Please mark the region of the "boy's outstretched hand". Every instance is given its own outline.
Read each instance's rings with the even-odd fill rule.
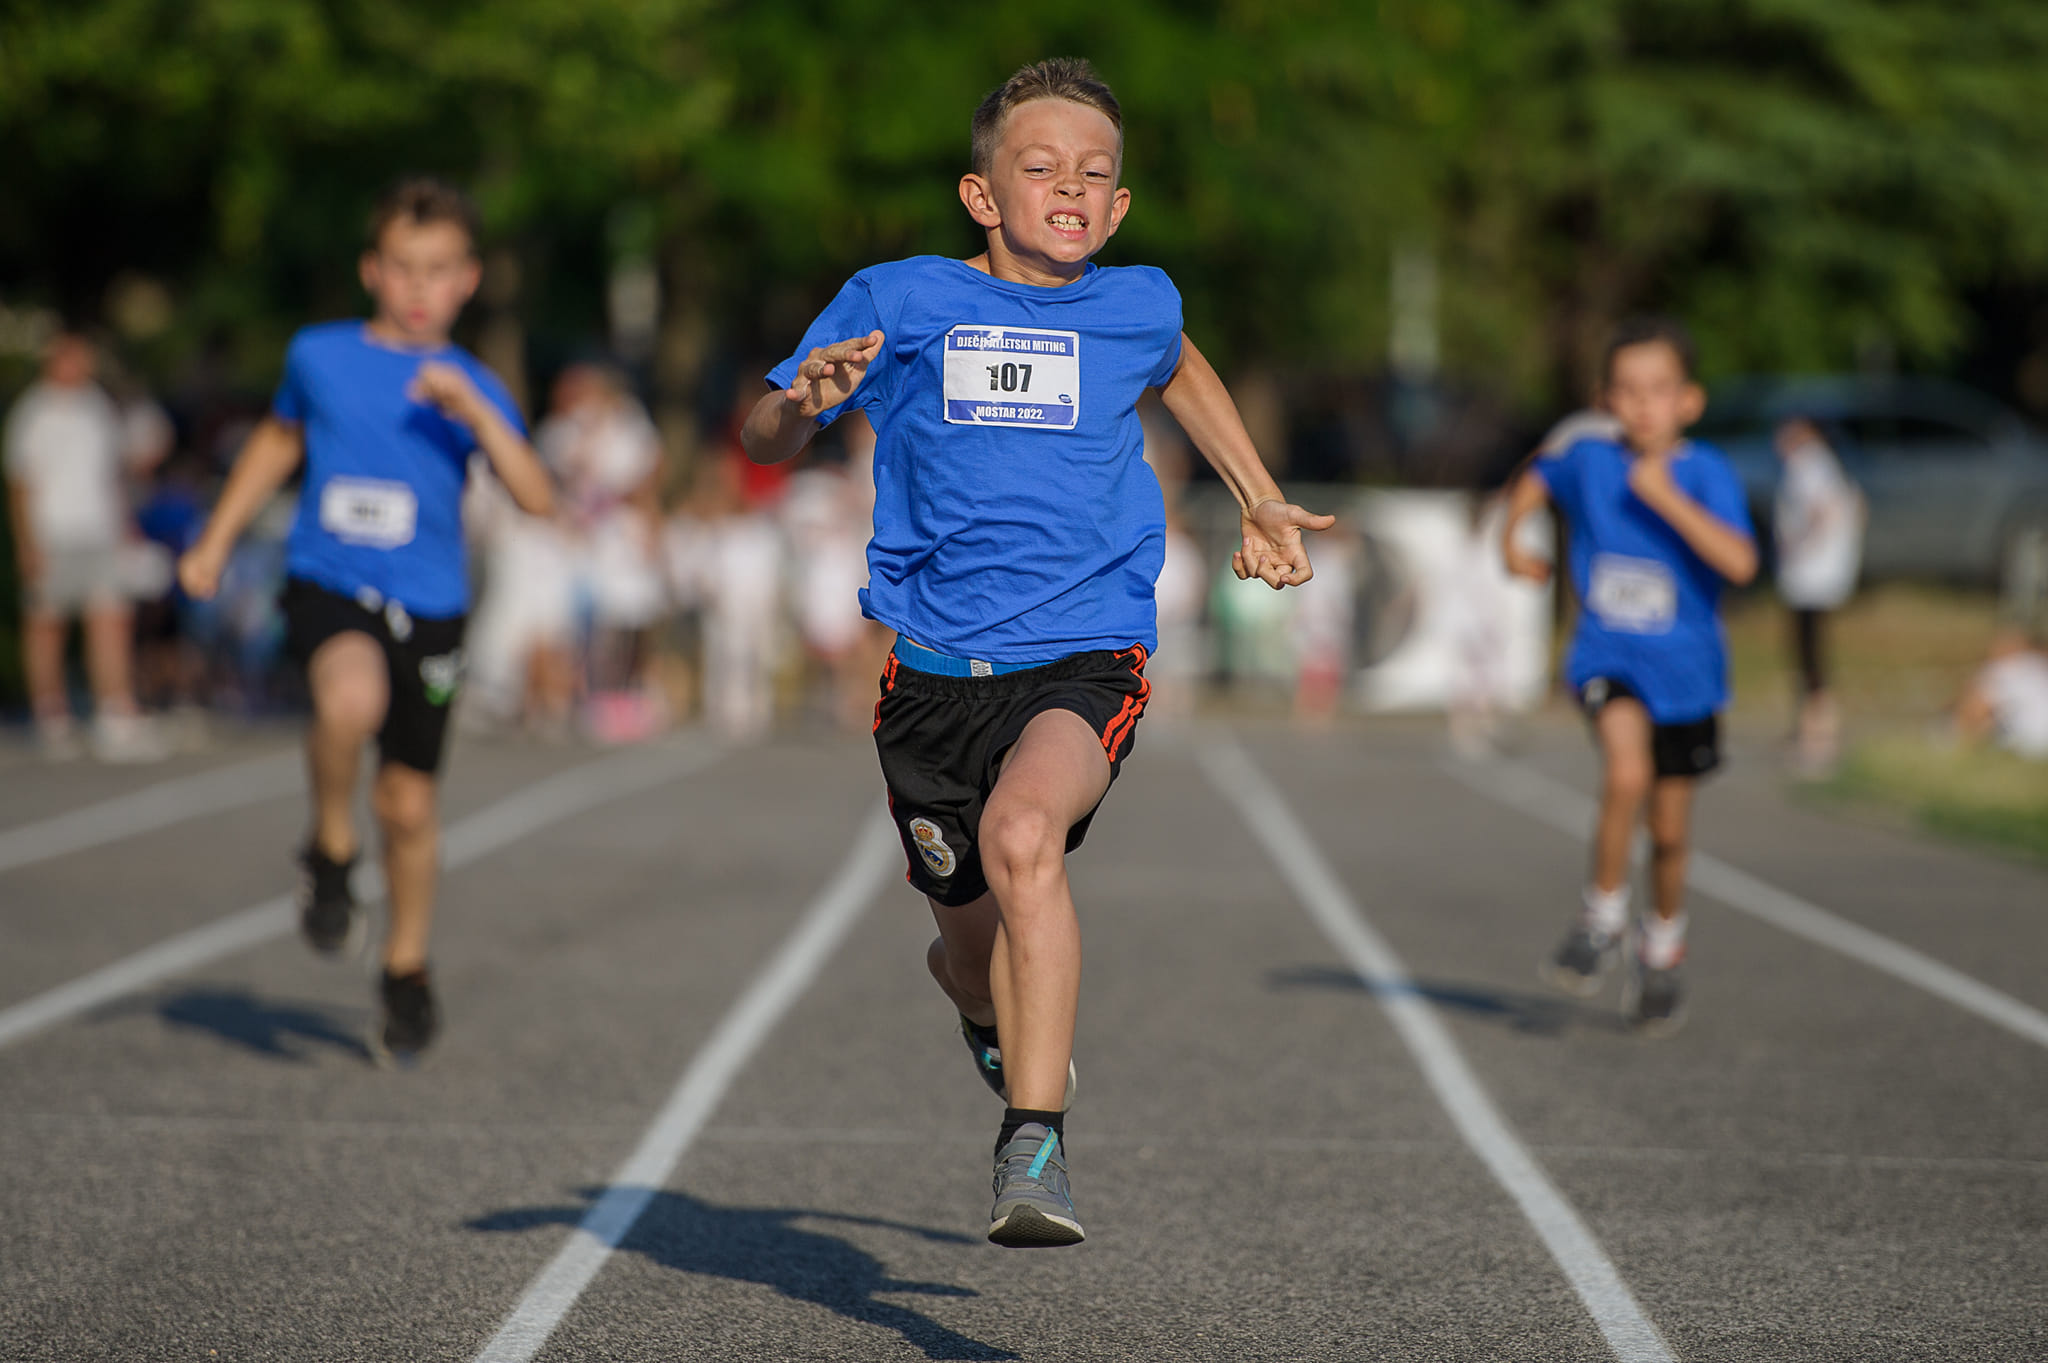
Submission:
[[[1233,553],[1232,567],[1240,581],[1256,577],[1276,589],[1305,584],[1313,575],[1302,537],[1302,530],[1327,530],[1337,522],[1334,515],[1309,513],[1301,507],[1269,496],[1241,512],[1242,547]]]
[[[884,332],[876,330],[864,337],[851,339],[814,349],[798,367],[797,376],[785,393],[788,400],[797,404],[800,415],[811,419],[847,400],[864,378],[867,367],[878,355],[884,340]]]

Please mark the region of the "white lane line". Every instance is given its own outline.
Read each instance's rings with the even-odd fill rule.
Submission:
[[[201,773],[168,780],[85,807],[0,831],[0,873],[291,793],[301,786],[301,760],[296,750],[259,757]]]
[[[676,780],[713,762],[720,750],[708,744],[688,740],[657,745],[602,759],[542,780],[449,826],[443,837],[443,870],[457,870],[552,824],[608,802]],[[186,972],[292,931],[295,927],[294,894],[281,894],[169,939],[0,1011],[0,1048],[178,973]],[[382,873],[366,864],[357,869],[353,888],[365,904],[382,895]]]
[[[806,911],[796,928],[727,1014],[691,1062],[642,1139],[553,1259],[537,1274],[492,1339],[477,1353],[475,1363],[524,1363],[533,1358],[627,1234],[722,1100],[724,1093],[789,1008],[801,996],[900,859],[900,844],[885,810],[879,810],[863,826],[843,866]]]
[[[1756,877],[1710,854],[1696,849],[1692,852],[1688,880],[1695,889],[1737,910],[1926,991],[2038,1045],[2048,1047],[2048,1014],[1921,952],[1839,916]],[[1577,790],[1519,763],[1495,761],[1468,767],[1446,763],[1445,770],[1468,787],[1575,838],[1585,838],[1598,811],[1595,802]]]
[[[1275,788],[1238,743],[1226,741],[1197,753],[1212,784],[1239,812],[1308,913],[1365,982],[1405,1044],[1463,1139],[1514,1201],[1579,1296],[1616,1358],[1624,1363],[1672,1363],[1670,1350],[1586,1225],[1500,1114],[1431,1005],[1421,995],[1396,952],[1376,931]]]

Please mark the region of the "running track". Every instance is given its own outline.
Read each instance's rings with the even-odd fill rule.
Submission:
[[[313,959],[290,935],[288,852],[304,818],[280,735],[140,773],[0,757],[0,1359],[1225,1359],[2030,1360],[2048,1356],[2048,874],[1789,805],[1753,752],[1702,796],[1691,1023],[1664,1043],[1625,1035],[1609,993],[1587,1005],[1546,994],[1531,969],[1572,907],[1591,764],[1572,725],[1538,724],[1513,765],[1458,767],[1425,726],[1148,730],[1073,870],[1088,932],[1072,1164],[1089,1244],[1071,1252],[1004,1252],[982,1243],[994,1102],[976,1080],[921,962],[930,927],[873,816],[878,784],[866,743],[801,737],[731,753],[690,737],[626,755],[462,741],[454,757],[438,975],[450,1031],[419,1071],[382,1073],[365,1062],[366,972]]]

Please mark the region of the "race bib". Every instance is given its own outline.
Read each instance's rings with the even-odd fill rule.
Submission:
[[[1587,606],[1607,629],[1651,635],[1669,631],[1675,621],[1677,600],[1676,583],[1670,568],[1660,561],[1597,553],[1592,560]]]
[[[1078,332],[964,324],[954,327],[945,338],[943,390],[944,418],[948,423],[1070,430],[1078,423],[1079,389]]]
[[[412,487],[402,482],[336,476],[321,489],[318,517],[323,528],[347,544],[394,550],[413,541],[417,520],[417,499]]]

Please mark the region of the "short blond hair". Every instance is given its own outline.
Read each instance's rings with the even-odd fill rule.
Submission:
[[[1120,160],[1122,136],[1120,106],[1114,94],[1087,60],[1080,58],[1052,58],[1024,66],[988,95],[977,108],[971,121],[971,167],[975,174],[988,175],[1009,114],[1022,105],[1041,99],[1059,99],[1083,105],[1104,115],[1118,132],[1118,151]]]

